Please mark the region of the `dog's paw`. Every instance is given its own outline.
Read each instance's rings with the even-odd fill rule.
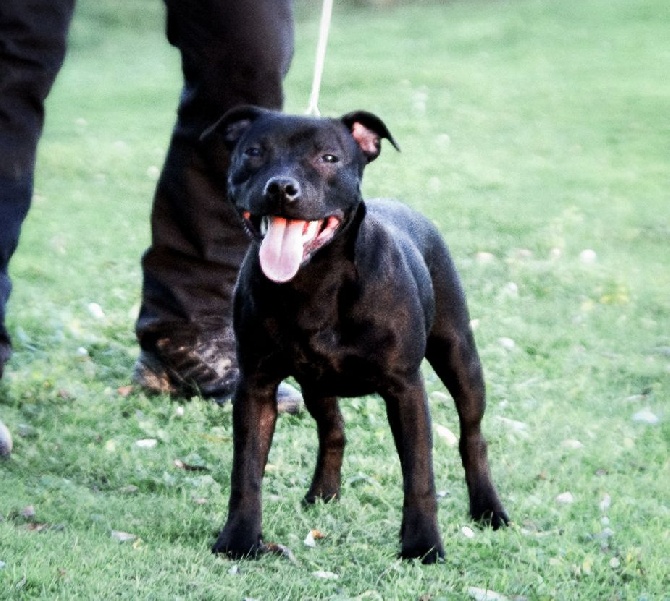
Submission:
[[[484,514],[478,521],[482,525],[490,527],[494,530],[497,530],[501,528],[509,525],[510,520],[503,508],[499,510]]]
[[[340,492],[339,488],[329,490],[325,492],[321,489],[316,492],[311,487],[303,499],[303,505],[313,505],[320,501],[326,503],[340,499]]]
[[[236,524],[227,523],[219,535],[216,541],[212,547],[212,552],[216,554],[224,554],[232,559],[249,558],[257,558],[259,554],[263,551],[262,537],[260,532],[254,533],[253,529],[247,529],[244,524]]]
[[[510,522],[510,520],[506,512],[500,503],[498,502],[492,507],[480,508],[472,508],[471,513],[472,519],[482,526],[486,527],[490,527],[495,530],[508,526]]]
[[[436,543],[432,544],[425,542],[419,542],[407,543],[403,542],[399,557],[405,560],[420,559],[423,564],[434,564],[444,559],[444,551],[442,543],[439,539]]]
[[[408,515],[405,515],[401,529],[401,551],[399,555],[401,559],[421,559],[422,563],[427,564],[434,564],[444,558],[444,550],[436,520],[431,518],[421,518],[417,516],[415,519],[408,519]]]
[[[473,520],[482,526],[491,528],[497,530],[508,525],[510,520],[492,484],[488,484],[479,488],[476,493],[472,494],[470,500],[470,514]]]

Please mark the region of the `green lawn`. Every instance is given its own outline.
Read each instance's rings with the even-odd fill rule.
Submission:
[[[383,8],[337,6],[328,52],[320,109],[330,116],[361,108],[381,115],[402,147],[402,154],[385,145],[381,158],[367,170],[366,194],[401,198],[435,219],[450,244],[466,288],[488,383],[489,405],[485,426],[494,478],[514,524],[502,533],[479,529],[469,522],[461,461],[442,428],[457,432],[456,413],[440,382],[426,369],[435,429],[435,466],[446,561],[435,567],[396,560],[402,498],[399,466],[382,404],[376,397],[342,400],[349,438],[341,502],[305,509],[299,504],[311,478],[316,445],[315,427],[307,414],[280,418],[264,485],[264,538],[287,546],[294,556],[235,562],[212,556],[208,549],[225,518],[231,453],[231,411],[197,399],[181,404],[127,390],[137,350],[133,333],[141,279],[138,259],[148,242],[151,197],[172,126],[180,84],[178,57],[164,40],[161,2],[119,0],[112,9],[91,0],[80,0],[68,59],[49,101],[34,203],[11,269],[15,285],[8,324],[17,348],[0,387],[0,418],[14,432],[15,453],[0,465],[0,599],[402,600],[483,599],[486,588],[505,600],[670,600],[670,249],[670,12],[666,0],[459,1]],[[303,1],[298,10],[296,58],[287,82],[287,111],[307,109],[320,8]],[[312,548],[302,542],[312,528],[326,535]],[[200,468],[196,472],[177,468],[175,460]],[[148,438],[157,442],[150,449],[135,444]]]

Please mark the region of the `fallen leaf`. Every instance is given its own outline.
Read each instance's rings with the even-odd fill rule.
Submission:
[[[315,548],[316,546],[316,542],[314,537],[312,533],[312,531],[309,531],[307,535],[303,541],[303,544],[307,547],[311,548]]]
[[[206,466],[189,464],[179,459],[175,459],[174,464],[178,469],[182,469],[186,471],[208,471],[208,468]]]
[[[125,385],[127,386],[122,386],[117,389],[117,393],[124,398],[127,397],[133,392],[134,388],[132,385]]]
[[[312,574],[318,578],[327,579],[339,579],[339,575],[336,574],[332,572],[319,570],[314,572]]]
[[[477,601],[509,601],[509,598],[499,593],[486,589],[479,588],[475,587],[468,587],[468,593]]]
[[[502,423],[508,427],[514,432],[519,434],[523,434],[527,433],[527,429],[528,427],[526,423],[516,420],[500,416],[497,417]]]
[[[119,542],[127,542],[134,541],[137,539],[136,535],[121,531],[111,530],[111,537]]]
[[[293,563],[298,563],[294,555],[290,549],[284,545],[277,543],[267,543],[263,545],[263,552],[281,556],[284,557]]]
[[[120,488],[118,492],[122,494],[134,494],[138,492],[138,487],[134,485],[127,485],[125,486]]]

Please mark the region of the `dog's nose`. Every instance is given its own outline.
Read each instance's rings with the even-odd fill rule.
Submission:
[[[291,177],[272,177],[266,184],[264,191],[264,195],[268,198],[277,201],[282,201],[291,203],[299,200],[301,195],[300,183],[295,179]]]

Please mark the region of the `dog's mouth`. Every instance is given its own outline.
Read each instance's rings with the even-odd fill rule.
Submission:
[[[333,215],[317,220],[307,220],[293,219],[277,216],[268,216],[256,217],[245,211],[242,216],[254,235],[261,240],[259,255],[261,267],[265,275],[271,280],[278,283],[283,283],[291,280],[296,274],[302,265],[306,263],[315,252],[331,241],[342,222],[342,217],[338,215]]]

